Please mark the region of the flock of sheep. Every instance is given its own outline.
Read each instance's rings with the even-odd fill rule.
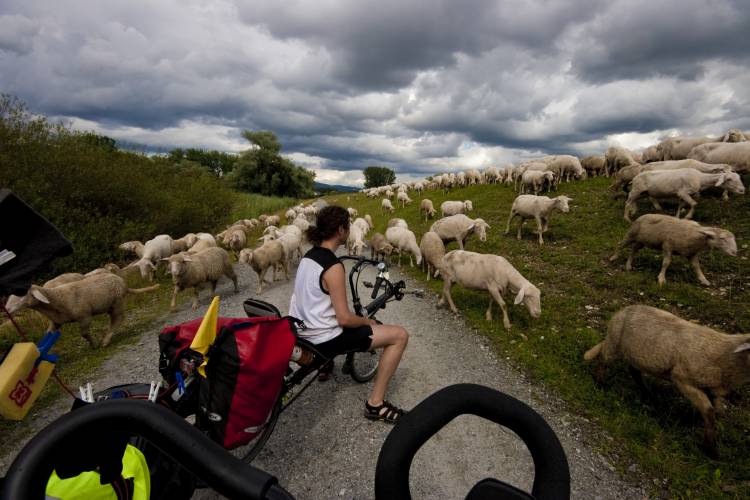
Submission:
[[[701,284],[710,285],[700,268],[698,256],[712,247],[736,256],[737,248],[734,235],[725,229],[703,226],[692,220],[698,194],[715,189],[724,195],[745,193],[739,173],[750,171],[750,144],[742,133],[733,129],[721,138],[670,138],[638,155],[621,147],[610,147],[604,156],[579,159],[568,155],[549,156],[502,167],[438,175],[428,179],[363,190],[366,197],[381,198],[382,213],[390,214],[412,202],[412,197],[431,189],[449,191],[456,187],[477,184],[506,184],[519,192],[510,209],[504,233],[509,233],[513,219],[520,217],[516,238],[521,239],[523,222],[534,219],[539,246],[543,244],[552,212],[568,213],[572,199],[562,194],[553,198],[539,194],[559,188],[563,180],[570,181],[596,175],[613,176],[612,192],[619,197],[630,186],[624,214],[629,221],[639,197],[648,197],[658,211],[664,199],[678,199],[677,217],[650,213],[635,220],[610,260],[615,261],[623,247],[632,248],[625,268],[630,270],[635,252],[644,247],[660,249],[665,258],[657,281],[662,284],[674,253],[689,259]],[[137,289],[128,288],[125,280],[131,272],[149,281],[161,264],[171,275],[174,286],[171,308],[175,307],[177,295],[183,290],[194,289],[193,309],[197,309],[199,290],[210,287],[212,295],[220,278],[233,280],[235,292],[239,288],[231,257],[232,253],[240,264],[250,266],[258,275],[257,294],[261,293],[270,268],[274,277],[282,270],[288,280],[290,265],[302,256],[306,231],[326,201],[318,200],[311,204],[294,206],[284,213],[285,225],[278,214],[237,221],[218,234],[190,233],[178,239],[161,234],[143,243],[134,240],[119,247],[137,258],[123,269],[112,263],[86,274],[66,273],[40,286],[33,286],[25,297],[11,297],[7,305],[11,313],[25,307],[37,310],[49,319],[51,328],[78,321],[82,334],[93,347],[96,343],[87,332],[93,315],[108,313],[111,324],[100,345],[106,346],[123,316],[127,294],[153,291],[158,285]],[[600,359],[602,365],[621,358],[638,371],[670,379],[700,411],[705,421],[704,446],[710,453],[716,452],[715,414],[723,409],[722,398],[749,375],[750,335],[726,335],[644,305],[625,307],[612,317],[606,339],[586,353],[585,360]],[[493,302],[499,305],[506,330],[511,327],[504,295],[510,294],[515,305],[523,304],[534,319],[541,315],[541,291],[503,257],[464,250],[471,236],[485,242],[491,226],[481,218],[466,215],[474,210],[472,200],[453,200],[440,204],[440,216],[418,240],[403,218],[389,218],[385,234],[369,232],[375,227],[369,213],[360,218],[356,208],[348,208],[352,221],[347,246],[349,254],[360,255],[369,247],[372,258],[401,258],[405,254],[427,270],[427,280],[441,276],[444,282],[440,305],[446,301],[453,312],[457,312],[450,290],[455,282],[468,289],[488,291],[487,321],[492,319]],[[420,213],[428,220],[436,217],[438,211],[428,197],[420,199]],[[256,246],[248,239],[261,226],[264,230]],[[455,241],[460,249],[445,252],[447,243]],[[679,218],[685,205],[690,206],[684,218]],[[706,391],[714,395],[713,404]]]

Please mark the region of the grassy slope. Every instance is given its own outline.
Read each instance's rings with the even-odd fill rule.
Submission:
[[[663,478],[652,490],[657,495],[706,498],[729,497],[746,498],[750,493],[750,459],[747,454],[750,392],[740,389],[727,415],[720,419],[720,461],[710,460],[699,449],[703,426],[700,414],[668,384],[651,378],[646,380],[654,395],[652,401],[643,401],[624,366],[612,367],[606,387],[594,385],[591,369],[582,361],[583,353],[602,339],[609,317],[623,306],[636,303],[652,305],[730,333],[750,332],[750,281],[747,244],[750,233],[750,197],[734,197],[728,205],[708,197],[700,201],[695,219],[704,224],[720,226],[734,231],[740,250],[737,259],[713,252],[701,258],[704,272],[714,285],[708,290],[697,284],[687,260],[676,256],[667,274],[668,285],[660,289],[655,281],[662,260],[656,252],[644,249],[636,259],[634,272],[624,272],[624,258],[612,265],[606,260],[629,226],[622,218],[623,201],[613,202],[605,191],[610,180],[600,178],[563,185],[559,192],[574,197],[570,214],[554,214],[543,249],[539,247],[527,221],[523,241],[515,240],[515,224],[507,237],[504,233],[506,221],[515,193],[507,186],[470,186],[445,194],[436,190],[413,196],[414,203],[394,214],[407,220],[419,240],[432,222],[419,221],[419,200],[428,196],[437,208],[444,199],[473,199],[475,209],[470,215],[484,218],[491,226],[486,243],[469,239],[468,250],[502,255],[542,290],[542,317],[534,322],[523,307],[510,307],[511,334],[504,332],[496,305],[492,324],[484,320],[488,294],[463,290],[455,285],[452,293],[457,306],[473,325],[493,340],[497,350],[516,361],[568,402],[572,411],[593,420],[615,440],[601,440],[601,449],[614,458],[624,472],[634,460],[648,477]],[[380,199],[370,200],[361,195],[335,198],[342,204],[372,215],[377,231],[384,232],[388,217],[380,214]],[[430,281],[432,290],[441,291],[442,281]],[[641,203],[641,213],[654,210]],[[524,341],[518,334],[522,331],[529,339]],[[413,272],[423,280],[424,273]],[[457,248],[453,242],[447,250]]]
[[[143,333],[150,330],[155,333],[162,327],[162,322],[155,323],[156,319],[161,317],[168,311],[172,290],[171,278],[159,272],[160,289],[152,293],[132,295],[128,298],[127,316],[124,324],[114,336],[111,344],[107,348],[91,350],[85,340],[80,337],[77,324],[66,325],[61,328],[63,334],[52,352],[59,354],[58,370],[63,380],[69,382],[83,380],[95,371],[104,359],[116,351],[131,345],[138,340]],[[276,213],[283,214],[283,209],[294,204],[296,200],[289,198],[275,198],[252,194],[241,194],[231,214],[215,228],[217,232],[227,224],[241,218],[251,218],[263,213]],[[21,327],[31,340],[38,341],[42,336],[47,324],[41,316],[31,311],[21,311],[16,318]],[[21,340],[14,329],[3,313],[0,317],[0,353],[5,353],[16,342]],[[51,402],[64,393],[52,378],[29,413],[42,412]],[[108,316],[99,316],[94,321],[91,328],[94,337],[98,338],[105,330],[109,321]],[[0,436],[12,430],[24,429],[24,421],[14,422],[0,419]],[[191,300],[189,294],[183,293],[178,296],[178,304],[186,303]],[[147,285],[139,279],[134,279],[128,285],[132,287],[140,287]]]

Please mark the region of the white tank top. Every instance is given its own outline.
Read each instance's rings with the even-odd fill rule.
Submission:
[[[314,344],[319,344],[332,339],[342,333],[342,328],[337,321],[334,308],[329,294],[323,289],[322,278],[324,272],[332,266],[341,263],[333,252],[326,248],[314,246],[301,260],[297,270],[294,287],[294,291],[290,302],[289,315],[303,321],[308,328],[298,331],[298,336]]]

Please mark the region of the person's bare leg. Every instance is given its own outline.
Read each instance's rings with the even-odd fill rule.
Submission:
[[[372,391],[368,399],[368,403],[372,406],[380,406],[383,402],[388,385],[400,362],[403,353],[408,343],[408,334],[403,327],[395,325],[372,325],[373,337],[371,348],[373,349],[383,347],[383,351],[381,355]]]

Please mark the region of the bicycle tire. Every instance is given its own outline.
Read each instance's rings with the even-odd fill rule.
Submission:
[[[379,366],[380,352],[376,350],[377,351],[356,352],[347,354],[346,362],[350,365],[351,370],[350,375],[356,382],[363,383],[370,381],[376,374]]]
[[[282,408],[282,398],[280,395],[274,404],[267,422],[262,430],[248,445],[229,451],[234,455],[249,464],[254,460],[263,448],[273,432]]]

